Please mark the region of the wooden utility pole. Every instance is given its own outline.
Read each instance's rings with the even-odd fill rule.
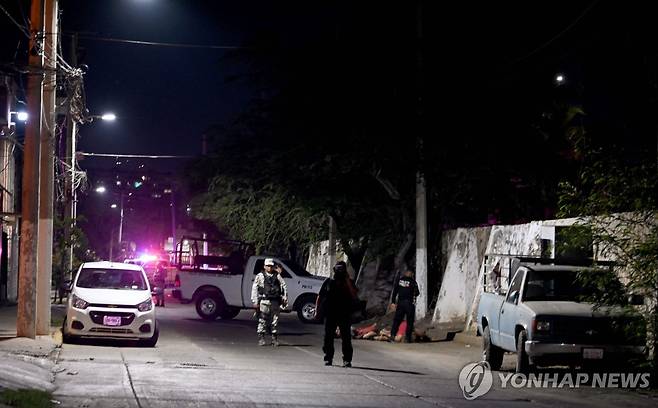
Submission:
[[[44,8],[46,0],[32,0],[31,9],[30,27],[31,35],[29,55],[29,73],[27,83],[27,96],[29,120],[26,126],[22,186],[22,217],[20,231],[19,282],[17,318],[17,336],[33,338],[36,336],[36,289],[38,238],[40,167],[40,140],[42,121],[42,95],[44,56],[42,50],[43,46],[44,22]]]
[[[416,318],[421,319],[426,316],[428,304],[428,277],[427,228],[427,206],[426,181],[424,172],[423,141],[424,124],[423,109],[423,51],[422,0],[418,0],[416,20],[417,40],[417,142],[417,147],[418,167],[416,179],[416,280],[419,286],[420,295],[418,296],[416,304]]]
[[[56,84],[58,29],[58,0],[48,0],[45,6],[44,67],[46,71],[46,81],[43,86],[43,111],[40,146],[41,153],[40,162],[40,187],[38,235],[38,247],[37,300],[36,335],[50,335],[53,239],[54,183],[54,149],[56,118],[55,110],[56,102]]]

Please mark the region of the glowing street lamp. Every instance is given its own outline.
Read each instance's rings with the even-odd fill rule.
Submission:
[[[557,74],[555,78],[555,82],[558,84],[563,84],[566,78],[565,77],[563,74]]]
[[[113,203],[113,205],[112,203],[110,207],[113,209],[116,209],[117,208],[117,204]]]
[[[100,116],[100,118],[101,120],[106,121],[112,121],[116,120],[116,115],[113,113],[106,113]]]
[[[95,191],[98,193],[102,194],[106,192],[106,187],[101,185],[101,186],[96,187]]]
[[[21,122],[25,122],[28,120],[29,116],[28,112],[22,111],[13,111],[9,112],[10,115],[10,119],[8,124],[10,127],[15,125],[15,123],[11,121],[11,115],[16,115],[16,119]]]

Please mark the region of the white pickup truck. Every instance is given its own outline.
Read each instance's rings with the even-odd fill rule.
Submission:
[[[547,259],[518,258],[507,259],[511,281],[509,285],[501,284],[501,259],[498,258],[491,274],[487,272],[485,260],[484,286],[485,290],[481,297],[477,314],[478,331],[483,337],[483,359],[495,370],[499,369],[505,352],[516,353],[516,371],[522,373],[528,371],[534,366],[568,365],[572,366],[605,361],[623,361],[630,356],[641,356],[645,350],[645,339],[643,335],[634,335],[643,330],[629,330],[632,324],[642,324],[634,317],[623,314],[619,308],[607,307],[598,307],[583,300],[592,289],[583,285],[577,277],[579,272],[592,273],[613,273],[607,268],[558,263]],[[639,305],[644,300],[636,298],[629,303]]]
[[[257,274],[263,270],[265,256],[251,256],[244,260],[241,250],[226,256],[200,255],[204,251],[198,248],[198,242],[207,240],[187,238],[185,250],[180,244],[177,255],[178,261],[178,268],[173,296],[185,301],[194,301],[197,313],[204,319],[213,320],[219,317],[223,319],[233,319],[243,309],[252,309],[251,294],[253,282]],[[288,297],[288,312],[296,311],[300,320],[306,323],[315,321],[315,303],[317,295],[325,278],[312,275],[293,261],[274,257],[274,262],[282,267],[282,275],[287,285]]]

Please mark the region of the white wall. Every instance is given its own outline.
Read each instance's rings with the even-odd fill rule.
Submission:
[[[541,256],[541,239],[550,240],[549,252],[553,255],[555,242],[555,227],[573,225],[577,219],[559,220],[535,221],[526,224],[510,225],[450,230],[444,233],[444,241],[442,247],[442,255],[446,261],[441,288],[433,316],[433,323],[448,330],[475,332],[474,320],[482,291],[483,274],[485,269],[484,254]],[[503,285],[507,284],[509,268],[503,267],[501,271]],[[504,262],[502,257],[490,256],[489,263],[493,266],[499,261]]]

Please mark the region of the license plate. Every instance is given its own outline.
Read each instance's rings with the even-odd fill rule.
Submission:
[[[592,360],[597,359],[603,359],[603,354],[604,350],[600,348],[584,348],[582,352],[583,354],[583,359],[588,359]]]
[[[122,322],[121,317],[122,316],[104,316],[103,319],[103,324],[107,326],[120,326]]]

